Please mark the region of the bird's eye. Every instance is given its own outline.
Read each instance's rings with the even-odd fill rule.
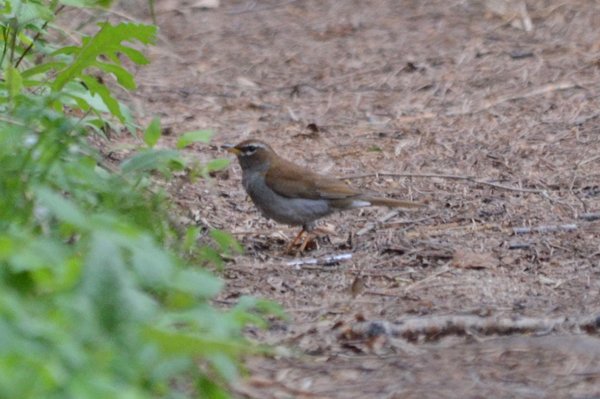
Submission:
[[[243,150],[243,154],[247,156],[255,153],[257,149],[257,146],[253,145],[246,145]]]

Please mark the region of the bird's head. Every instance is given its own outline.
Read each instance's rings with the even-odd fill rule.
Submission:
[[[250,139],[241,142],[236,145],[223,145],[222,148],[236,155],[241,166],[242,170],[253,170],[260,169],[269,165],[271,161],[276,155],[273,149],[266,143],[262,141],[254,139]]]

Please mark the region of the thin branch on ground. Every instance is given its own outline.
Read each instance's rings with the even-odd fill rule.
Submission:
[[[442,174],[428,173],[418,174],[420,173],[398,173],[381,172],[375,173],[360,174],[341,177],[340,179],[349,180],[373,177],[377,178],[381,176],[388,177],[394,177],[399,178],[403,177],[414,178],[438,178],[454,180],[461,180],[470,182],[475,184],[484,185],[504,190],[539,194],[547,192],[548,190],[515,187],[475,178],[474,176]]]
[[[577,230],[578,226],[575,224],[563,224],[561,225],[543,225],[531,227],[517,227],[513,228],[513,233],[518,235],[534,233],[542,233],[540,234],[557,232],[561,231],[565,231],[569,232]]]
[[[557,331],[571,331],[577,333],[597,334],[600,326],[599,321],[600,316],[594,315],[577,319],[571,319],[567,317],[543,318],[494,316],[488,317],[482,317],[474,315],[456,315],[438,316],[409,317],[393,322],[385,320],[373,320],[369,321],[359,320],[353,323],[341,325],[338,329],[340,338],[352,340],[364,339],[369,340],[379,336],[390,338],[402,338],[411,342],[436,341],[446,336],[458,336],[477,335],[481,336],[527,334],[544,335]]]
[[[334,265],[342,261],[347,261],[352,259],[353,253],[341,253],[343,254],[330,255],[318,258],[302,258],[294,260],[287,262],[287,266],[299,267],[305,265],[320,265],[329,266]]]
[[[579,218],[588,221],[595,221],[600,220],[600,212],[588,212],[590,213],[586,213],[579,215]]]

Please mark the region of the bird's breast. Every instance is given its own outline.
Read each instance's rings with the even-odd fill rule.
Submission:
[[[321,199],[293,198],[282,196],[267,186],[265,178],[263,174],[250,172],[243,174],[242,184],[255,205],[265,217],[272,219],[280,223],[292,225],[304,225],[332,213],[333,209],[327,200]]]

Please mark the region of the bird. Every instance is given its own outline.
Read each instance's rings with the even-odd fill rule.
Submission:
[[[229,144],[222,145],[223,149],[236,155],[242,171],[242,185],[256,207],[265,217],[279,223],[294,226],[302,226],[301,230],[288,246],[288,252],[296,245],[303,234],[308,233],[300,248],[300,252],[304,251],[310,239],[310,234],[315,228],[315,221],[336,212],[372,206],[383,206],[393,208],[417,208],[424,205],[418,202],[386,198],[356,189],[337,178],[314,172],[279,156],[271,146],[265,142],[257,139],[247,139],[235,145]]]

